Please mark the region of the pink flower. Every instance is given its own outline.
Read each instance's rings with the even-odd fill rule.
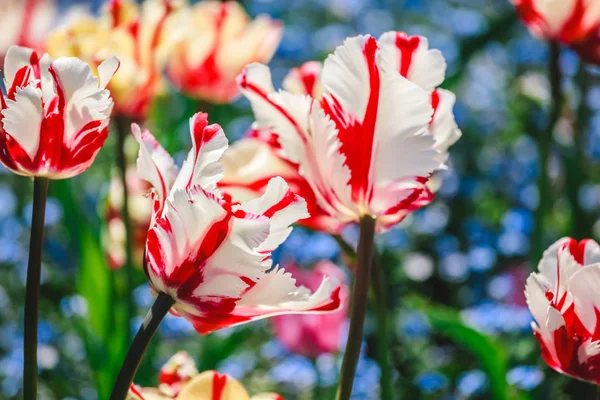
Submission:
[[[600,304],[598,295],[600,286],[600,247],[595,241],[588,239],[578,242],[570,238],[562,238],[546,250],[538,266],[539,272],[531,274],[527,281],[525,292],[528,305],[536,321],[532,326],[536,339],[540,342],[543,358],[549,366],[558,372],[580,379],[600,384],[600,376],[598,372],[600,365]]]
[[[311,357],[315,357],[323,353],[336,353],[340,348],[340,339],[348,311],[349,293],[348,287],[343,284],[341,294],[342,309],[330,314],[316,315],[286,315],[273,318],[272,323],[276,337],[289,349],[293,352]],[[316,265],[312,271],[304,270],[297,267],[288,267],[286,270],[295,276],[298,284],[305,286],[312,290],[316,290],[324,277],[329,276],[337,278],[341,282],[345,281],[345,274],[338,266],[328,261],[322,261]]]
[[[282,38],[282,24],[265,15],[260,15],[252,22],[240,5],[234,1],[221,2],[217,1],[202,1],[193,6],[189,12],[190,19],[184,41],[177,45],[169,63],[168,75],[174,86],[191,96],[215,103],[224,103],[232,101],[240,95],[235,79],[247,63],[255,62],[269,62]]]
[[[216,124],[208,125],[206,114],[199,113],[189,120],[193,147],[179,173],[172,159],[148,131],[141,132],[135,124],[132,132],[141,145],[138,161],[138,174],[154,186],[153,198],[154,202],[152,222],[148,233],[145,270],[154,291],[168,294],[175,302],[174,311],[191,322],[198,332],[205,334],[222,328],[276,315],[291,313],[317,313],[337,310],[340,306],[340,285],[334,278],[325,278],[313,295],[307,288],[297,286],[291,275],[280,268],[272,266],[270,255],[289,235],[292,223],[307,216],[306,205],[303,199],[293,193],[282,178],[275,178],[270,181],[262,197],[242,203],[232,201],[230,197],[219,192],[216,187],[223,174],[223,166],[219,161],[228,144],[222,129]]]
[[[325,62],[320,78],[322,98],[275,90],[272,85],[269,70],[265,65],[253,64],[248,66],[238,80],[244,94],[251,102],[259,129],[270,129],[277,137],[278,155],[298,166],[298,172],[307,183],[323,213],[339,224],[326,230],[335,232],[345,225],[356,222],[364,215],[375,217],[380,231],[399,223],[407,214],[430,202],[433,197],[426,184],[431,174],[444,166],[447,148],[461,136],[452,115],[454,95],[436,88],[443,80],[446,64],[438,50],[429,50],[425,37],[407,37],[404,33],[390,32],[383,35],[378,42],[370,36],[361,36],[348,39]]]
[[[0,96],[0,160],[6,168],[19,175],[46,177],[52,179],[62,179],[72,177],[86,170],[93,162],[107,137],[109,120],[113,103],[106,86],[118,68],[120,63],[116,57],[110,58],[98,67],[99,78],[94,77],[89,66],[76,58],[60,58],[53,62],[46,54],[40,59],[36,52],[28,48],[13,46],[8,51],[4,65],[5,85],[8,93]]]

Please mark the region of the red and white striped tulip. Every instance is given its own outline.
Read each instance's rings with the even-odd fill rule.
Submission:
[[[54,0],[3,0],[0,4],[0,22],[3,32],[0,36],[0,60],[4,57],[10,46],[15,45],[33,48],[36,50],[42,50],[45,36],[53,26],[58,13],[58,6]]]
[[[527,26],[533,35],[544,40],[557,41],[568,45],[584,41],[592,35],[597,34],[600,28],[600,3],[595,0],[512,0],[521,19]]]
[[[541,346],[542,355],[547,364],[557,372],[597,384],[600,384],[600,314],[600,299],[598,295],[600,288],[600,246],[594,240],[588,239],[579,242],[570,238],[562,238],[546,250],[538,266],[538,272],[531,274],[527,281],[525,293],[530,310],[536,322],[531,324],[535,335]]]
[[[277,315],[292,313],[317,313],[334,311],[340,307],[340,286],[338,281],[327,277],[313,294],[306,288],[297,286],[291,275],[278,267],[272,268],[271,254],[289,235],[292,223],[308,216],[305,200],[293,193],[281,177],[270,180],[263,196],[246,202],[233,202],[230,197],[218,191],[217,184],[223,175],[223,166],[219,160],[229,144],[219,124],[208,125],[206,113],[198,113],[189,120],[193,147],[179,173],[172,159],[148,131],[143,132],[134,124],[132,132],[141,145],[138,161],[138,174],[153,185],[154,212],[146,246],[146,261],[145,270],[154,292],[167,293],[175,302],[174,311],[191,322],[199,333],[205,334],[222,328]]]
[[[142,388],[132,385],[130,388],[127,400],[283,400],[283,397],[274,393],[263,393],[255,395],[251,397],[243,386],[235,379],[225,374],[221,374],[216,371],[205,371],[184,384],[181,391],[177,394],[173,395],[154,388]]]
[[[4,64],[6,94],[0,94],[0,160],[5,167],[19,175],[57,179],[70,178],[83,172],[91,165],[107,138],[109,121],[113,103],[107,85],[119,67],[118,58],[111,57],[97,67],[99,78],[93,77],[90,66],[76,58],[59,58],[53,62],[47,54],[40,58],[33,49],[13,46],[8,51]]]
[[[379,42],[369,36],[360,36],[349,39],[325,60],[321,74],[322,98],[282,91],[276,92],[272,85],[269,68],[260,64],[249,65],[238,79],[242,92],[251,102],[259,129],[269,129],[277,136],[278,144],[283,148],[278,153],[288,161],[298,166],[300,175],[306,180],[315,196],[316,202],[326,215],[342,226],[356,222],[364,215],[375,217],[380,231],[390,227],[401,221],[407,214],[430,202],[433,197],[426,184],[431,174],[444,166],[447,148],[461,136],[451,112],[454,96],[435,88],[443,79],[446,65],[440,52],[428,49],[425,38],[410,38],[401,33],[391,32],[382,36]]]
[[[261,15],[252,21],[238,2],[232,1],[222,2],[209,0],[200,2],[190,8],[185,40],[177,45],[169,62],[168,75],[175,87],[189,95],[213,103],[228,103],[239,96],[239,89],[236,83],[236,78],[246,64],[254,62],[268,62],[275,52],[281,40],[283,28],[281,23],[272,19],[266,15]]]
[[[75,56],[95,65],[109,55],[115,54],[120,58],[122,65],[109,87],[114,96],[116,114],[136,119],[145,119],[154,100],[165,92],[166,84],[162,77],[172,48],[180,39],[183,16],[179,2],[175,0],[145,0],[141,6],[133,0],[111,0],[106,3],[100,16],[96,19],[88,16],[73,20],[70,24],[53,31],[47,42],[48,52],[53,56]]]

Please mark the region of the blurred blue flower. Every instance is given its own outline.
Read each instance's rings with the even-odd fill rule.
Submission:
[[[470,397],[479,393],[485,389],[488,380],[486,375],[483,371],[479,370],[472,370],[463,373],[459,376],[456,389],[458,393],[461,398],[466,397]]]
[[[376,400],[380,398],[379,391],[380,393],[380,387],[379,383],[381,374],[380,368],[377,362],[367,357],[361,357],[358,362],[354,384],[352,392],[351,399],[360,400]]]
[[[425,393],[430,394],[441,390],[447,387],[449,383],[448,378],[444,375],[438,372],[434,371],[426,371],[419,374],[416,378],[415,382],[418,387]]]
[[[292,393],[300,393],[311,390],[315,387],[318,379],[317,372],[313,364],[308,358],[297,355],[290,355],[271,368],[268,373],[273,381],[283,386]]]
[[[452,282],[461,282],[467,279],[469,274],[469,270],[466,257],[463,253],[455,252],[444,256],[440,261],[439,272],[440,276],[445,280]]]
[[[471,248],[470,248],[467,254],[467,262],[469,267],[474,271],[481,272],[486,271],[490,269],[495,265],[496,261],[496,251],[490,246],[476,246]]]
[[[474,328],[486,333],[515,332],[525,332],[530,330],[530,325],[532,318],[528,308],[525,306],[520,306],[489,302],[462,310],[461,315],[464,322]]]
[[[217,370],[222,373],[227,374],[238,380],[242,380],[248,372],[255,368],[257,360],[253,351],[245,351],[238,354],[236,354],[224,360],[217,365]]]
[[[17,200],[15,195],[13,191],[9,186],[2,184],[0,187],[0,203],[3,207],[0,207],[0,220],[1,220],[15,214],[17,204]]]
[[[543,371],[539,368],[534,366],[521,365],[523,366],[518,366],[510,370],[507,374],[507,380],[509,384],[514,385],[524,390],[529,391],[535,388],[543,381],[544,375]]]
[[[398,331],[409,339],[414,340],[426,338],[430,332],[431,327],[427,318],[423,313],[416,311],[406,313],[402,313],[398,322]]]

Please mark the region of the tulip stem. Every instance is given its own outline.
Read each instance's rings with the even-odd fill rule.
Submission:
[[[372,259],[372,275],[373,281],[371,287],[375,300],[375,305],[377,328],[377,355],[381,370],[381,379],[380,377],[382,400],[391,400],[395,399],[394,390],[391,372],[392,370],[390,356],[390,340],[388,326],[386,299],[386,290],[384,273],[379,262],[378,254],[375,250]]]
[[[144,319],[131,345],[118,375],[111,395],[110,400],[124,400],[126,397],[140,364],[142,358],[147,349],[150,341],[161,322],[175,302],[171,297],[164,293],[160,293]]]
[[[532,241],[532,248],[531,255],[534,266],[541,259],[544,247],[544,238],[546,227],[546,220],[552,208],[551,181],[548,172],[548,166],[554,130],[559,120],[561,113],[564,98],[561,87],[562,78],[560,66],[560,45],[556,42],[551,42],[549,46],[549,62],[548,67],[549,79],[551,87],[551,107],[547,123],[546,129],[539,130],[537,139],[538,143],[538,151],[539,175],[537,184],[538,188],[539,202],[536,210],[534,231]]]
[[[39,300],[44,224],[46,203],[49,179],[37,176],[34,180],[34,187],[29,255],[27,273],[24,315],[24,338],[23,349],[24,353],[23,376],[23,400],[37,400],[37,382],[38,376],[37,353]]]
[[[382,270],[380,269],[379,256],[376,248],[373,247],[371,292],[376,312],[377,328],[377,354],[379,365],[381,369],[381,376],[380,380],[382,400],[394,400],[394,390],[391,372],[392,368],[390,360],[390,340],[388,328],[385,278]],[[333,235],[343,253],[354,262],[356,262],[357,255],[352,246],[348,243],[339,235]]]
[[[357,265],[354,282],[350,326],[341,370],[340,379],[336,396],[336,400],[348,400],[351,396],[354,379],[360,354],[363,336],[363,329],[367,306],[369,283],[371,271],[374,244],[375,224],[375,219],[369,216],[363,216],[360,221],[360,235],[357,253]]]
[[[131,297],[135,287],[134,280],[133,262],[132,231],[129,208],[129,194],[127,182],[127,160],[125,148],[126,140],[129,130],[130,121],[126,118],[118,116],[114,118],[117,136],[117,151],[116,158],[122,189],[122,203],[120,213],[125,229],[125,263],[123,267],[125,271],[125,279],[126,281],[124,297],[126,301],[126,316],[127,320],[126,329],[126,342],[128,346],[131,342],[131,331],[130,324],[135,316],[135,311],[134,304]]]

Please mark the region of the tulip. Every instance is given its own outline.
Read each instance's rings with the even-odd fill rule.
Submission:
[[[600,3],[594,0],[512,0],[521,19],[533,35],[541,39],[551,42],[558,42],[569,46],[576,50],[585,61],[600,64]]]
[[[148,388],[140,388],[136,386],[131,386],[126,400],[283,400],[283,397],[274,393],[263,393],[255,395],[251,397],[242,385],[235,379],[225,374],[220,374],[215,371],[205,371],[195,377],[183,386],[182,391],[177,395],[170,395],[158,389]]]
[[[600,367],[600,334],[598,290],[600,282],[600,246],[591,238],[579,242],[570,238],[564,238],[559,240],[546,250],[538,266],[538,272],[532,273],[527,281],[525,292],[527,303],[536,322],[532,322],[533,332],[541,347],[542,356],[548,365],[558,372],[585,381],[600,384],[600,377],[597,372]]]
[[[341,292],[342,309],[334,313],[318,315],[285,315],[273,318],[272,323],[275,335],[280,342],[292,352],[314,358],[324,353],[334,353],[340,350],[341,339],[341,333],[347,317],[349,301],[349,289],[344,285]],[[285,269],[297,278],[297,283],[312,290],[317,290],[319,285],[325,276],[335,277],[342,283],[345,279],[345,274],[337,265],[328,261],[322,261],[315,266],[313,270],[305,270],[292,266]]]
[[[274,54],[282,36],[282,24],[265,15],[261,15],[251,21],[240,4],[234,1],[221,2],[217,1],[203,1],[196,4],[188,11],[190,19],[186,27],[185,40],[176,45],[168,67],[168,75],[174,86],[190,96],[213,103],[228,103],[239,96],[239,89],[236,83],[236,78],[246,64],[253,62],[268,62]]]
[[[54,56],[73,55],[94,64],[113,54],[118,55],[121,61],[121,67],[109,87],[115,99],[115,114],[139,120],[146,118],[153,100],[165,92],[166,86],[162,77],[171,49],[179,39],[182,15],[174,0],[147,0],[140,6],[134,0],[110,0],[105,6],[99,18],[87,16],[75,19],[71,23],[52,32],[47,43],[49,53]]]
[[[61,58],[53,61],[45,54],[41,59],[33,49],[12,46],[7,53],[4,66],[5,82],[7,93],[0,96],[0,161],[9,170],[20,175],[53,179],[69,178],[79,174],[89,168],[107,137],[109,120],[113,103],[106,86],[119,66],[118,60],[113,57],[98,66],[99,79],[93,76],[89,66],[76,58]]]
[[[70,178],[81,173],[90,167],[107,138],[109,119],[113,103],[106,86],[120,65],[118,59],[113,57],[98,66],[99,78],[93,77],[90,66],[75,58],[60,58],[54,61],[47,55],[40,58],[33,49],[15,46],[10,46],[4,61],[4,71],[6,94],[0,92],[0,162],[9,170],[16,174],[34,178],[34,195],[25,301],[23,396],[26,400],[37,399],[37,328],[43,233],[46,200],[49,180]]]
[[[337,397],[345,400],[350,396],[361,344],[373,251],[374,234],[388,229],[403,220],[406,215],[431,201],[433,195],[427,187],[427,181],[434,172],[445,167],[446,149],[461,135],[450,113],[453,97],[444,98],[444,107],[439,108],[440,96],[435,87],[442,81],[446,65],[439,51],[430,51],[425,39],[390,31],[377,40],[369,36],[360,36],[347,39],[325,62],[321,74],[322,94],[320,98],[283,91],[276,92],[272,84],[269,68],[261,64],[250,64],[238,79],[242,92],[250,101],[259,129],[270,129],[277,137],[282,156],[299,166],[299,174],[308,182],[320,207],[331,217],[343,225],[359,223],[360,227],[352,316]],[[435,123],[437,110],[445,117]]]
[[[172,307],[174,313],[189,320],[200,334],[206,334],[219,329],[281,314],[333,312],[340,307],[340,286],[335,278],[324,278],[318,289],[312,294],[307,288],[297,286],[291,275],[277,266],[273,267],[270,255],[287,237],[291,231],[290,224],[307,216],[305,201],[292,192],[282,178],[275,178],[270,181],[262,197],[241,203],[232,201],[230,197],[218,191],[217,185],[223,174],[223,167],[219,160],[229,144],[219,124],[208,125],[207,114],[199,113],[189,120],[193,146],[179,172],[173,160],[148,131],[142,131],[134,124],[133,132],[140,145],[137,174],[153,186],[153,214],[146,244],[145,272],[149,279],[151,288],[157,299],[133,342],[114,389],[112,399],[123,399],[146,347],[161,320]]]
[[[45,36],[51,29],[57,16],[57,4],[51,0],[3,0],[0,4],[0,24],[3,28],[3,33],[0,37],[0,60],[5,56],[10,46],[16,45],[33,48],[37,50],[42,49]]]
[[[314,193],[317,203],[325,213],[343,225],[356,222],[364,215],[376,217],[380,232],[401,221],[408,213],[428,203],[433,197],[426,185],[430,175],[436,170],[444,167],[448,149],[461,135],[452,115],[452,109],[455,99],[451,92],[436,88],[443,80],[446,65],[440,51],[428,49],[426,38],[408,36],[399,32],[387,32],[378,41],[369,37],[359,37],[350,39],[327,59],[316,87],[324,86],[322,97],[303,97],[299,88],[304,87],[295,70],[285,81],[292,90],[276,93],[271,83],[269,69],[261,64],[251,64],[238,79],[243,92],[251,102],[257,121],[256,129],[270,129],[275,136],[264,141],[273,145],[279,156],[299,166],[300,173]],[[395,90],[382,90],[378,105],[370,91],[385,88],[389,80]],[[397,127],[383,125],[387,118],[395,117],[399,121]],[[397,156],[406,152],[411,161],[392,166],[391,162],[409,158]],[[401,102],[407,103],[406,107],[398,107],[398,113],[383,114]],[[371,152],[358,152],[351,149],[367,146],[371,143]],[[351,134],[360,127],[365,134],[359,135]],[[406,112],[406,119],[394,114]],[[353,143],[355,137],[361,137],[361,143]],[[361,87],[370,82],[373,87]],[[374,65],[360,66],[361,62]],[[362,51],[371,53],[363,57]],[[351,72],[350,65],[358,69]],[[370,99],[372,106],[367,108]]]

